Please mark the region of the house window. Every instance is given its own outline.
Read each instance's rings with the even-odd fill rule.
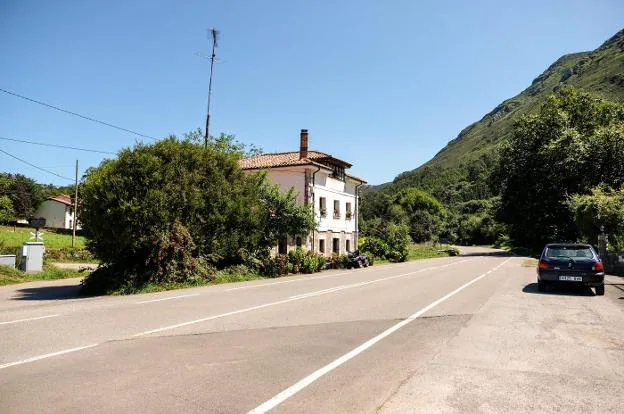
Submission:
[[[320,197],[319,202],[319,206],[320,216],[322,217],[326,217],[327,215],[326,197]]]
[[[296,238],[296,247],[302,247],[302,237],[298,236]]]
[[[347,220],[351,220],[352,216],[352,206],[350,202],[347,202],[346,205],[346,209],[345,216]]]
[[[278,244],[278,253],[281,254],[287,254],[287,245],[288,245],[287,241],[287,237],[281,237]]]
[[[333,169],[331,177],[334,178],[344,181],[345,181],[345,171],[344,167],[333,165],[332,167]]]
[[[338,238],[333,238],[333,253],[339,254],[340,252],[340,239]]]
[[[334,200],[334,216],[333,216],[335,219],[340,218],[340,201],[338,200]]]
[[[346,242],[346,251],[349,252],[351,251],[350,246],[350,240],[347,239]]]
[[[319,252],[324,253],[325,253],[325,240],[321,239],[320,241],[319,239]]]

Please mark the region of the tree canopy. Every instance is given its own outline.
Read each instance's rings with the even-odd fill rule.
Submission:
[[[537,114],[522,117],[515,125],[513,135],[501,148],[499,162],[492,175],[492,184],[500,189],[501,199],[499,218],[507,225],[510,237],[518,244],[538,249],[549,241],[577,240],[579,234],[568,203],[573,194],[589,194],[593,187],[600,185],[610,188],[617,188],[624,183],[624,168],[621,161],[624,157],[624,106],[569,88],[564,88],[558,93],[550,96]]]
[[[190,260],[200,258],[207,263],[221,265],[240,263],[248,254],[266,253],[283,234],[305,234],[315,226],[311,209],[297,205],[293,193],[282,194],[276,187],[267,182],[263,173],[248,174],[237,166],[241,153],[230,146],[204,148],[190,139],[179,140],[171,137],[151,145],[139,144],[133,148],[120,151],[117,158],[103,161],[99,166],[88,171],[82,184],[81,222],[89,237],[88,248],[103,262],[112,266],[123,263],[125,267],[135,268],[134,274],[148,275],[156,268],[161,268],[154,256],[154,250],[179,251],[180,260],[198,266],[203,262]],[[182,274],[192,274],[193,268],[183,268]],[[176,243],[184,243],[184,248],[180,250],[173,248]],[[143,268],[146,263],[153,268]],[[135,283],[145,283],[144,278]]]

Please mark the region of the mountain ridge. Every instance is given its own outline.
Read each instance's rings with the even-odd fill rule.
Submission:
[[[503,101],[479,120],[466,127],[431,159],[415,169],[398,174],[393,181],[376,187],[380,189],[391,185],[401,188],[419,183],[434,171],[447,173],[468,168],[472,165],[479,163],[489,164],[496,155],[496,147],[512,133],[513,122],[521,116],[535,112],[550,94],[565,86],[573,86],[581,90],[598,94],[608,99],[624,101],[624,29],[618,32],[593,51],[565,54],[552,63],[546,70],[532,81],[530,85],[517,95]]]

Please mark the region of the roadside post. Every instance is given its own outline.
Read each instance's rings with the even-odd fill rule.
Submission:
[[[31,239],[34,239],[34,242],[25,242],[22,247],[20,267],[24,272],[41,272],[43,269],[43,256],[45,249],[43,241],[43,233],[38,230],[46,225],[46,220],[42,218],[30,219],[29,224],[36,229],[35,234],[31,233]]]

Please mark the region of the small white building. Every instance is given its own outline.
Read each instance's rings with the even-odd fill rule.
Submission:
[[[35,213],[35,217],[46,219],[46,227],[52,228],[69,229],[73,228],[74,215],[71,197],[67,195],[60,195],[58,196],[49,198],[40,204]],[[76,228],[81,228],[78,224]]]
[[[329,154],[308,149],[308,130],[302,129],[300,135],[300,151],[262,154],[240,160],[240,165],[243,170],[267,170],[269,180],[277,184],[285,191],[294,188],[298,193],[297,199],[301,204],[312,205],[314,214],[318,224],[316,229],[307,238],[289,237],[279,241],[278,253],[285,253],[299,246],[327,256],[333,253],[345,254],[356,249],[358,245],[358,211],[359,187],[367,182],[346,172],[352,165]]]

